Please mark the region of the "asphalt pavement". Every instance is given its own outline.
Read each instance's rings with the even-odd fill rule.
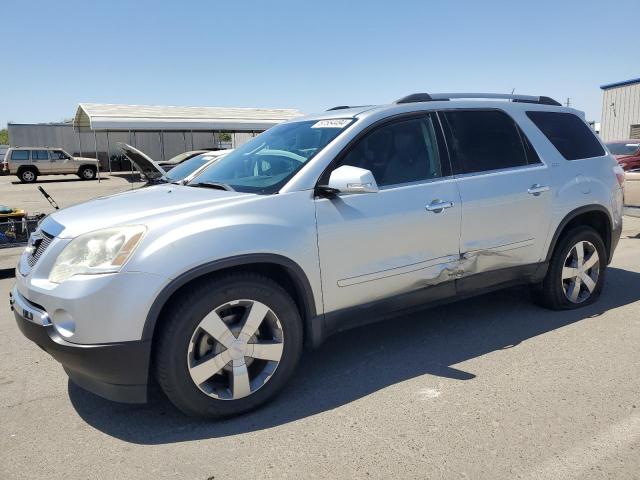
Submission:
[[[0,479],[150,478],[219,479],[246,478],[550,478],[638,479],[640,470],[640,219],[625,217],[625,230],[607,275],[605,290],[598,304],[570,312],[550,312],[532,304],[526,288],[513,288],[354,330],[330,338],[321,349],[306,354],[294,379],[276,400],[258,411],[231,420],[212,422],[188,418],[177,412],[158,391],[148,405],[126,405],[109,402],[86,392],[69,382],[60,365],[20,335],[6,301],[13,279],[0,279],[0,295],[6,303],[0,306]]]

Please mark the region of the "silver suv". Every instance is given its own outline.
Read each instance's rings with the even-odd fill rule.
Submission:
[[[59,148],[39,147],[15,147],[8,149],[4,157],[3,168],[3,174],[15,174],[22,182],[29,183],[36,182],[38,175],[77,174],[82,180],[91,180],[97,177],[98,161],[92,158],[76,157],[71,156],[65,151]]]
[[[291,377],[305,347],[317,347],[332,333],[425,306],[432,302],[463,297],[517,284],[530,284],[539,303],[551,309],[573,309],[597,301],[604,284],[604,276],[622,229],[623,172],[577,112],[546,97],[478,94],[413,94],[390,105],[342,107],[275,126],[208,167],[187,184],[166,184],[94,200],[47,216],[19,262],[11,301],[20,330],[63,364],[70,378],[82,387],[112,400],[144,403],[150,377],[155,377],[170,400],[186,414],[214,417],[243,413],[271,399]]]

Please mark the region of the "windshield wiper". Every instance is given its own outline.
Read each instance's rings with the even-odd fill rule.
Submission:
[[[215,182],[200,182],[196,183],[189,183],[186,185],[194,187],[207,188],[223,190],[228,191],[235,191],[232,187],[227,184]]]

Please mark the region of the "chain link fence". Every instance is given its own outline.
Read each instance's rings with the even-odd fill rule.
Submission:
[[[30,236],[37,228],[40,218],[34,219],[23,218],[21,219],[0,220],[0,249],[23,246],[27,244]]]

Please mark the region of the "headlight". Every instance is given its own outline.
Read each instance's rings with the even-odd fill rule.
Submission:
[[[91,232],[80,236],[72,240],[63,250],[57,258],[49,275],[49,281],[56,283],[61,283],[73,276],[79,274],[89,274],[112,273],[119,271],[138,245],[146,229],[144,226],[126,226],[124,227],[112,228]]]

